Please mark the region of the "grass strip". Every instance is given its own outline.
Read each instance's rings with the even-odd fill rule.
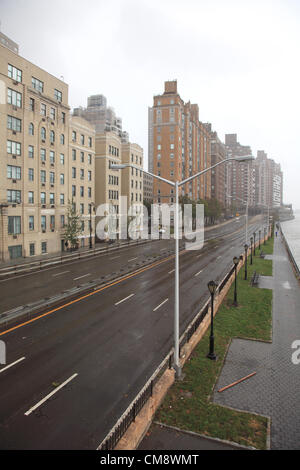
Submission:
[[[238,307],[233,307],[233,299],[234,285],[232,285],[217,314],[214,321],[215,351],[218,357],[218,361],[212,361],[206,358],[209,348],[209,329],[195,349],[184,367],[184,379],[173,384],[156,414],[155,420],[182,429],[260,449],[266,448],[268,422],[266,418],[255,414],[237,411],[221,406],[210,401],[212,392],[222,368],[225,355],[231,339],[235,337],[270,341],[271,337],[272,312],[272,290],[260,289],[250,286],[250,280],[254,270],[263,275],[272,275],[272,261],[259,258],[259,250],[257,252],[252,265],[248,259],[248,280],[244,281],[244,266],[240,271],[238,277]],[[264,245],[264,253],[273,253],[273,238]]]

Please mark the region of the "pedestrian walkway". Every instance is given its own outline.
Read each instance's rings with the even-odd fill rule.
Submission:
[[[271,418],[271,436],[270,445],[271,449],[300,449],[300,364],[292,363],[292,355],[296,350],[291,348],[293,342],[300,339],[300,289],[299,284],[295,276],[284,245],[279,234],[274,240],[273,271],[273,276],[267,283],[264,278],[260,287],[273,288],[273,334],[272,343],[267,343],[249,340],[233,339],[227,354],[226,360],[214,392],[213,399],[216,403],[234,408],[258,413]],[[253,372],[257,372],[253,377],[223,392],[218,393],[219,389]]]
[[[238,450],[242,447],[232,445],[232,444],[220,440],[207,438],[203,436],[200,436],[194,433],[183,431],[163,425],[163,426],[155,423],[151,427],[149,431],[139,446],[138,450]]]

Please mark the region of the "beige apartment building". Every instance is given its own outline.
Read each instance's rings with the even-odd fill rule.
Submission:
[[[64,249],[63,232],[64,215],[68,201],[72,196],[69,187],[70,174],[69,147],[70,131],[68,97],[68,85],[20,56],[15,52],[0,44],[0,139],[3,144],[0,151],[0,260],[5,261],[10,259],[58,252]],[[86,123],[86,139],[93,136],[93,131]],[[86,173],[91,168],[86,156]],[[92,141],[92,147],[85,151],[91,154],[94,146]],[[93,192],[91,198],[87,198],[83,203],[88,204],[88,199],[93,200]],[[86,177],[85,185],[93,187],[93,181],[90,186]],[[60,182],[64,174],[64,184]]]
[[[122,189],[121,195],[127,197],[127,202],[128,208],[132,203],[137,203],[142,204],[143,202],[143,150],[138,144],[132,143],[122,143],[122,164],[129,163],[133,165],[138,168],[133,168],[129,167],[121,171]]]
[[[93,126],[83,118],[72,116],[70,120],[69,143],[69,160],[67,180],[69,201],[65,200],[63,191],[60,195],[61,199],[61,205],[71,202],[77,213],[81,218],[81,226],[82,230],[79,239],[80,247],[94,246],[95,240],[95,145],[95,131]],[[62,184],[63,177],[61,172],[60,176]]]

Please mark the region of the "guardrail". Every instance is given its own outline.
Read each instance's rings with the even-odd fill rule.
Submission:
[[[132,241],[128,240],[128,242],[109,244],[105,247],[99,248],[82,252],[73,253],[68,255],[62,255],[57,257],[49,258],[42,260],[34,261],[27,263],[4,267],[0,269],[0,278],[11,277],[20,274],[28,273],[35,270],[40,270],[48,267],[66,263],[74,261],[74,260],[83,259],[99,255],[125,247],[140,245],[147,243],[153,240],[142,240]]]
[[[160,364],[133,401],[127,408],[123,414],[99,446],[97,450],[113,450],[118,442],[123,436],[131,424],[134,422],[137,415],[152,395],[154,386],[160,378],[167,368],[171,369],[173,364],[174,348],[172,348]],[[188,343],[198,328],[205,318],[209,311],[210,301],[210,296],[205,302],[203,307],[190,323],[180,338],[180,350],[187,343]],[[220,293],[227,283],[234,272],[234,266],[225,276],[219,284],[218,291]]]
[[[300,270],[298,265],[290,249],[287,241],[282,230],[281,224],[279,224],[279,226],[280,232],[284,242],[290,259],[293,265],[298,279],[300,279]]]

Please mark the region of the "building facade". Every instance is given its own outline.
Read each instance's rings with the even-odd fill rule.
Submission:
[[[180,181],[206,168],[211,166],[210,143],[210,133],[205,124],[199,121],[199,109],[197,104],[184,103],[177,90],[177,80],[165,82],[164,94],[154,96],[153,106],[148,112],[148,134],[153,142],[147,146],[150,150],[149,161],[149,169],[155,174],[171,181]],[[180,188],[180,194],[194,200],[211,198],[211,174],[206,174]],[[154,178],[153,183],[153,196],[154,202],[163,203],[173,203],[175,199],[174,189],[169,185]]]
[[[58,252],[64,249],[63,234],[64,214],[68,200],[72,198],[69,183],[70,162],[69,157],[70,122],[68,99],[68,85],[20,56],[10,48],[0,45],[0,137],[2,142],[0,160],[0,259],[4,261],[17,258]],[[92,135],[93,129],[86,123],[87,138]],[[93,137],[91,152],[94,147]],[[62,174],[64,181],[62,185]]]

